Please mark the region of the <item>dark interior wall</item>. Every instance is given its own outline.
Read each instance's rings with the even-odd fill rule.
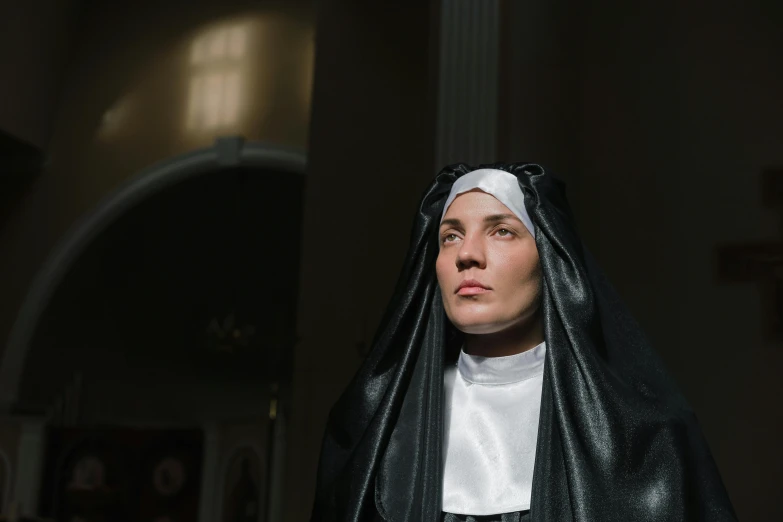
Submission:
[[[157,162],[211,144],[217,135],[240,134],[251,140],[301,149],[306,148],[312,75],[314,12],[310,1],[220,1],[202,0],[195,2],[85,2],[74,30],[79,36],[74,43],[64,86],[57,95],[60,104],[47,152],[49,164],[9,216],[0,233],[0,334],[2,350],[30,282],[52,248],[81,215],[90,210],[110,191],[136,173]],[[239,63],[244,100],[236,121],[207,129],[190,129],[187,125],[192,80],[199,75],[221,74],[234,69],[235,63],[219,63],[210,67],[194,66],[191,61],[194,42],[212,30],[239,25],[249,28],[244,54]],[[10,75],[23,83],[3,82],[5,88],[24,89],[26,70]],[[7,47],[18,45],[9,39]],[[20,95],[9,99],[26,99]]]
[[[370,342],[402,266],[415,208],[424,188],[434,176],[434,117],[429,78],[430,6],[425,2],[391,5],[330,0],[319,3],[316,62],[305,208],[299,326],[301,342],[296,351],[293,407],[286,475],[286,520],[308,520],[312,504],[318,453],[328,411],[362,361],[356,346],[361,341]]]
[[[568,1],[515,6],[507,25],[519,44],[512,52],[513,70],[509,76],[509,148],[511,158],[537,160],[563,172],[584,240],[652,339],[698,416],[741,520],[779,520],[783,514],[774,494],[781,488],[783,413],[774,399],[783,395],[779,374],[783,369],[780,345],[764,338],[762,300],[757,287],[750,284],[719,284],[715,279],[716,245],[779,238],[779,214],[761,205],[760,173],[764,168],[783,164],[783,111],[779,93],[783,91],[782,11],[774,3],[676,2],[576,5]]]
[[[0,67],[3,79],[0,85],[0,129],[41,149],[45,149],[49,141],[63,81],[82,0],[32,0],[23,2],[3,2],[0,6]]]
[[[583,64],[581,207],[585,233],[613,281],[643,323],[698,415],[741,520],[778,520],[783,514],[774,492],[780,490],[782,411],[775,405],[783,390],[777,377],[783,369],[780,346],[764,338],[760,294],[753,285],[718,285],[715,279],[716,245],[778,237],[778,217],[761,205],[759,175],[764,168],[783,163],[783,109],[778,98],[783,86],[783,70],[776,65],[783,57],[780,13],[765,12],[752,3],[669,3],[610,11],[591,10]]]
[[[529,161],[540,163],[558,174],[569,186],[572,191],[576,189],[578,181],[577,171],[579,156],[579,117],[581,80],[580,75],[580,48],[585,28],[581,21],[582,10],[568,1],[524,2],[506,0],[501,2],[501,71],[498,151],[501,160],[512,162]]]

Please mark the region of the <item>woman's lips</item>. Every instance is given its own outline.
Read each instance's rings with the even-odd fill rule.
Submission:
[[[476,280],[470,279],[464,281],[459,285],[456,293],[459,295],[468,296],[481,294],[492,290]]]
[[[465,286],[458,290],[457,294],[463,296],[468,296],[481,294],[491,291],[483,287],[477,286]]]

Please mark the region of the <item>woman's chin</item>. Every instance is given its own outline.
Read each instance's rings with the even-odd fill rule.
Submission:
[[[496,333],[503,330],[505,327],[505,323],[497,321],[489,320],[485,318],[466,318],[465,320],[454,323],[458,330],[466,334],[475,335],[479,335]]]

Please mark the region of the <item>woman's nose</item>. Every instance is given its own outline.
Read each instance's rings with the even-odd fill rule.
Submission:
[[[457,255],[456,264],[459,269],[464,269],[472,267],[484,268],[485,262],[484,246],[479,239],[466,237],[463,241]]]

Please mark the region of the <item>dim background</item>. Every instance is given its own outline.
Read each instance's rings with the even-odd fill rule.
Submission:
[[[783,3],[681,0],[592,4],[568,0],[447,0],[393,4],[339,0],[167,0],[29,0],[0,6],[0,512],[57,520],[306,521],[311,507],[320,440],[330,407],[362,361],[401,267],[418,198],[440,167],[453,162],[535,161],[564,178],[582,237],[651,339],[696,412],[741,521],[781,521],[783,322],[783,213]]]

